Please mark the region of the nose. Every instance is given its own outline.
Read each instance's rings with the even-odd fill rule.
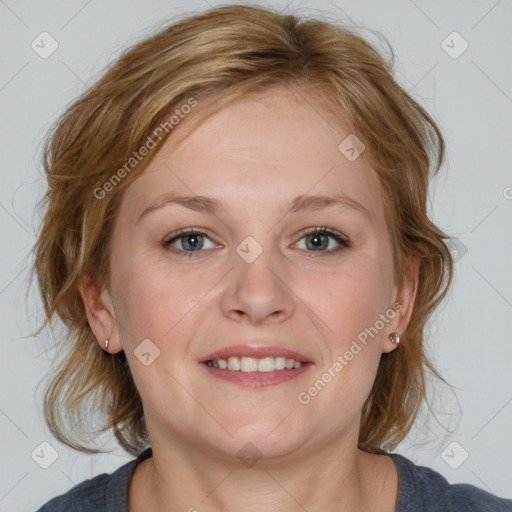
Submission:
[[[280,258],[277,251],[260,245],[263,250],[256,259],[244,257],[243,250],[250,246],[239,247],[240,253],[234,251],[232,256],[234,267],[228,277],[229,283],[222,295],[221,304],[223,315],[239,322],[246,322],[256,325],[260,324],[282,322],[291,317],[295,311],[296,303],[291,287],[291,276],[287,271],[284,258]]]

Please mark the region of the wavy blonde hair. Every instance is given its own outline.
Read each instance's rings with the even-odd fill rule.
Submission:
[[[382,355],[375,383],[363,407],[358,448],[374,454],[395,447],[409,431],[426,396],[427,370],[441,379],[424,351],[424,329],[427,320],[446,294],[452,279],[453,265],[445,234],[429,220],[426,209],[429,179],[439,171],[444,155],[443,137],[431,116],[393,79],[393,51],[387,60],[353,28],[334,22],[278,13],[261,7],[234,5],[215,8],[183,19],[156,32],[121,55],[86,92],[67,108],[46,139],[43,162],[49,187],[38,206],[44,210],[42,225],[34,249],[34,266],[46,316],[37,334],[57,315],[66,327],[58,349],[66,348],[47,385],[44,404],[47,425],[58,440],[76,449],[88,452],[100,451],[83,443],[84,422],[91,408],[100,412],[101,424],[95,432],[113,431],[120,444],[131,454],[137,454],[148,442],[141,399],[130,372],[124,352],[112,355],[103,351],[94,338],[77,285],[86,275],[100,288],[109,282],[109,242],[122,192],[144,169],[157,151],[152,151],[101,199],[93,192],[104,185],[144,144],[158,122],[189,99],[209,98],[206,117],[245,95],[280,85],[315,88],[344,124],[365,143],[367,156],[379,178],[393,252],[396,283],[403,279],[409,256],[420,258],[418,289],[412,316],[399,349]],[[77,430],[77,436],[69,434],[69,425]]]

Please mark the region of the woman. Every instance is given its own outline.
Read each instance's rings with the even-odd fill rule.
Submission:
[[[407,434],[425,397],[426,371],[436,372],[424,353],[424,324],[448,291],[452,276],[452,260],[443,234],[425,213],[428,181],[441,165],[445,143],[434,121],[393,79],[390,66],[372,46],[350,29],[316,20],[302,20],[253,6],[225,6],[192,16],[163,30],[128,50],[60,119],[46,147],[45,162],[49,186],[44,203],[47,209],[35,252],[35,268],[49,322],[56,313],[69,329],[62,362],[45,398],[48,425],[59,440],[81,451],[94,451],[68,435],[69,424],[80,427],[91,406],[98,410],[123,447],[138,458],[113,473],[90,479],[44,505],[40,511],[310,510],[364,511],[459,510],[512,510],[512,503],[469,485],[451,485],[439,474],[390,452]]]

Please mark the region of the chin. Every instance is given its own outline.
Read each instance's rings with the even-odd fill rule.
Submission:
[[[231,433],[232,437],[227,434],[215,440],[216,448],[230,456],[236,455],[239,459],[245,456],[254,457],[277,458],[286,456],[300,448],[307,440],[309,436],[303,430],[305,422],[298,422],[294,415],[291,410],[283,414],[274,412],[265,414],[252,410],[242,417],[232,418],[230,422],[225,424],[226,429]],[[297,426],[302,424],[302,428],[298,431]]]

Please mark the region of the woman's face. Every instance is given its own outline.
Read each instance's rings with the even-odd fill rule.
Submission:
[[[100,341],[110,337],[109,351],[124,350],[144,404],[146,422],[152,443],[181,441],[206,453],[235,457],[253,449],[269,458],[303,453],[342,439],[356,443],[362,406],[371,389],[381,354],[396,348],[387,335],[405,330],[409,308],[397,311],[395,300],[406,306],[412,290],[395,288],[391,253],[377,177],[362,155],[350,150],[354,141],[348,134],[313,96],[302,90],[300,95],[287,88],[274,88],[264,96],[244,98],[210,118],[176,148],[173,136],[182,128],[179,124],[145,171],[125,190],[113,233],[111,259],[111,287],[101,295],[113,323],[94,327]],[[290,359],[307,364],[292,369]]]

